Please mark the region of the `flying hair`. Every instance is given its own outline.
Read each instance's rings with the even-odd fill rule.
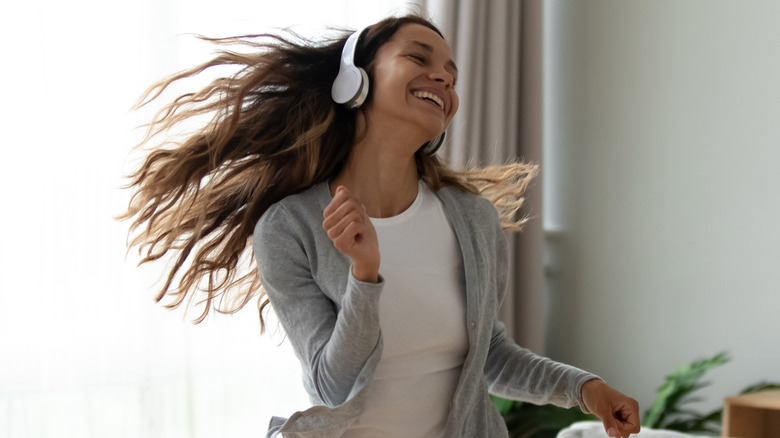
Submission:
[[[211,312],[235,313],[256,297],[262,332],[265,328],[264,312],[269,303],[261,284],[251,243],[255,224],[269,207],[285,197],[337,176],[361,133],[357,131],[356,113],[333,102],[330,95],[331,85],[338,72],[341,50],[348,35],[319,41],[308,40],[290,32],[286,34],[265,34],[213,39],[202,38],[219,48],[213,59],[155,83],[144,93],[135,108],[141,108],[162,98],[173,84],[177,85],[217,67],[230,69],[232,73],[214,79],[202,89],[180,94],[163,105],[147,125],[147,134],[136,149],[144,154],[140,164],[130,175],[126,188],[133,190],[127,210],[119,219],[130,220],[128,247],[137,249],[142,263],[168,261],[163,282],[155,298],[169,308],[199,308],[195,323],[203,322]],[[526,187],[537,169],[527,162],[461,170],[449,169],[438,156],[418,152],[415,156],[420,177],[435,191],[445,186],[488,197],[498,209],[504,229],[519,230],[526,219],[518,214]],[[371,63],[379,47],[406,23],[422,24],[441,34],[427,19],[417,15],[388,18],[367,28],[358,45],[355,62],[371,75]],[[180,135],[169,135],[190,126],[196,126]]]

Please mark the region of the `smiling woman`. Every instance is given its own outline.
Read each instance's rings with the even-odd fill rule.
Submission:
[[[167,89],[208,70],[231,65],[238,72],[215,79],[203,88],[177,96],[153,118],[145,143],[151,147],[130,182],[134,193],[125,217],[133,220],[131,245],[140,248],[144,263],[172,257],[157,300],[170,299],[172,308],[194,300],[203,304],[198,323],[213,310],[232,314],[257,297],[261,327],[270,305],[302,366],[304,386],[314,407],[285,418],[273,417],[267,436],[401,436],[494,437],[507,435],[506,427],[487,392],[510,398],[579,407],[599,416],[612,437],[638,430],[637,404],[589,373],[536,355],[510,340],[496,316],[507,287],[508,253],[504,229],[519,229],[525,220],[516,214],[536,166],[521,162],[455,171],[436,155],[436,145],[458,109],[459,100],[454,88],[457,71],[450,46],[430,20],[415,14],[383,19],[360,32],[315,40],[272,34],[210,40],[219,45],[241,46],[246,51],[222,50],[211,60],[163,80],[150,88],[142,104],[153,102]],[[163,135],[194,119],[209,121],[196,130],[173,140]],[[252,253],[257,265],[244,264]]]

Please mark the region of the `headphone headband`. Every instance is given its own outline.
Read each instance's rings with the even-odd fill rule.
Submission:
[[[342,54],[340,64],[340,71],[344,70],[344,69],[354,65],[354,59],[356,48],[359,38],[365,29],[366,28],[361,29],[361,30],[353,32],[348,38],[342,50]]]

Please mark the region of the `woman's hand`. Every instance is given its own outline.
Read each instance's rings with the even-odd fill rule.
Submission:
[[[582,396],[587,409],[602,421],[607,435],[617,438],[626,437],[633,433],[638,433],[640,429],[639,407],[637,401],[610,387],[598,378],[585,383],[582,388]]]
[[[362,203],[352,196],[348,189],[339,185],[332,200],[323,212],[324,219],[323,227],[336,248],[351,258],[353,275],[358,280],[369,282],[378,282],[378,274],[380,262],[380,256],[376,232]]]

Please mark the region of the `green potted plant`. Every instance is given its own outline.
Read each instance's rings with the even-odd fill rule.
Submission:
[[[644,413],[642,427],[679,431],[685,433],[719,435],[722,417],[722,408],[703,414],[689,408],[689,404],[703,400],[694,394],[711,383],[702,379],[709,370],[727,363],[731,360],[726,352],[721,352],[712,357],[695,361],[690,364],[681,366],[665,377],[664,383],[658,388],[653,405]],[[599,421],[595,416],[583,413],[577,408],[565,409],[550,405],[541,406],[493,397],[492,398],[505,420],[511,438],[553,438],[563,429],[578,421]],[[761,382],[745,388],[740,394],[744,394],[771,389],[780,389],[780,384]]]

